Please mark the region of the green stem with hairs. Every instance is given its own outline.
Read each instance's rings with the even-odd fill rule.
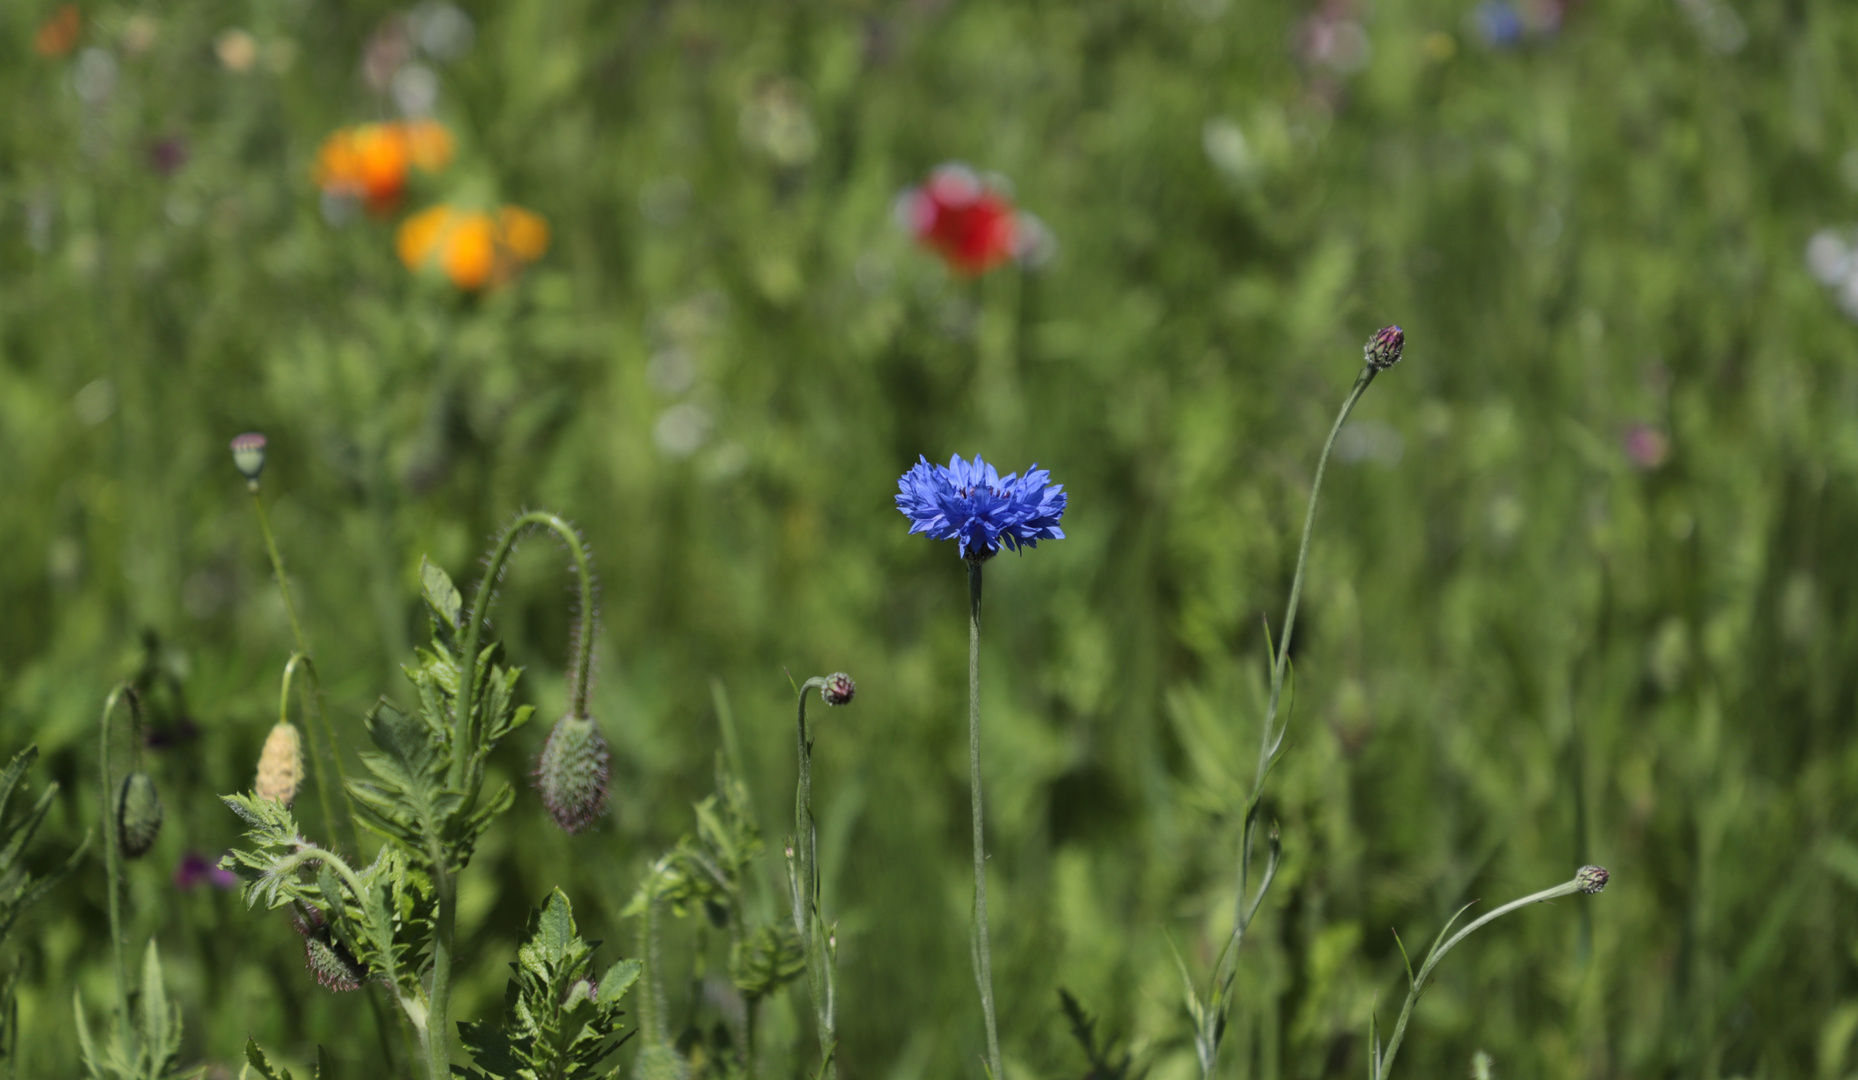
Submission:
[[[116,811],[116,785],[112,766],[112,718],[119,703],[126,701],[131,714],[132,734],[136,736],[135,755],[139,763],[141,718],[139,698],[130,683],[120,683],[107,696],[99,721],[99,762],[110,931],[117,993],[116,1020],[119,1046],[130,1046],[129,980],[122,923],[122,865],[120,829]]]
[[[819,1078],[833,1080],[837,1077],[835,1004],[828,946],[820,937],[825,925],[818,901],[817,830],[811,806],[811,739],[807,730],[806,709],[808,695],[815,688],[823,690],[829,681],[823,676],[808,679],[798,690],[797,718],[798,740],[798,775],[795,804],[797,870],[793,882],[793,918],[806,958],[807,979],[814,1009],[822,1062]]]
[[[993,1080],[1004,1080],[997,1028],[992,975],[987,902],[980,739],[979,640],[982,591],[982,561],[970,558],[968,565],[970,600],[969,686],[969,715],[972,831],[975,883],[973,918],[973,946],[975,974],[981,997],[987,1037],[988,1065]]]
[[[304,705],[314,704],[315,723],[306,725],[311,733],[312,754],[319,757],[333,770],[343,795],[341,818],[335,816],[323,768],[312,770],[312,780],[317,789],[319,804],[328,828],[342,830],[344,840],[353,852],[360,852],[359,832],[347,799],[347,778],[328,713],[325,693],[310,657],[310,651],[295,608],[284,565],[257,482],[252,480],[248,487],[266,548],[285,607],[296,650],[287,663],[283,679],[282,696],[287,697],[292,676],[299,663],[308,670],[313,692],[304,697]],[[320,732],[323,744],[318,749],[315,739]]]
[[[1411,1013],[1435,967],[1449,951],[1475,931],[1498,918],[1523,907],[1588,891],[1579,874],[1569,881],[1507,903],[1487,913],[1461,929],[1441,944],[1437,939],[1415,977],[1408,961],[1409,991],[1393,1032],[1384,1051],[1371,1045],[1371,1080],[1383,1080],[1387,1076],[1404,1036]],[[1471,905],[1467,905],[1453,915],[1439,935],[1442,940],[1451,926]]]

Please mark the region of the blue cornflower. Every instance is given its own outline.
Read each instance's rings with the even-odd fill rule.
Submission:
[[[1059,522],[1069,499],[1060,485],[1048,485],[1049,471],[1034,466],[1022,477],[1015,473],[1003,478],[977,455],[970,463],[955,455],[947,466],[932,465],[924,458],[900,478],[896,507],[912,521],[911,534],[926,533],[934,540],[956,539],[961,558],[978,561],[993,557],[1003,545],[1012,550],[1035,546],[1038,540],[1064,538]]]

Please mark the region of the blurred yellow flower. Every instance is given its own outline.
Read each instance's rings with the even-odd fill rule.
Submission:
[[[398,203],[412,167],[431,174],[442,170],[450,163],[454,148],[452,136],[442,124],[429,120],[405,122],[371,123],[340,129],[326,138],[318,152],[315,181],[325,192],[361,199],[372,213],[384,214]]]
[[[495,214],[440,204],[413,215],[402,223],[395,238],[398,257],[412,271],[436,268],[460,290],[475,291],[509,281],[523,265],[540,258],[549,245],[549,230],[545,220],[531,211],[513,205],[500,208]]]

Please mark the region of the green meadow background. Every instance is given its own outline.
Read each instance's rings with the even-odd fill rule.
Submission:
[[[1858,331],[1803,256],[1816,231],[1858,224],[1858,10],[1836,0],[1575,2],[1552,33],[1538,4],[1512,44],[1488,40],[1498,12],[1455,0],[805,0],[773,5],[704,0],[470,0],[471,49],[431,68],[459,156],[390,218],[331,223],[310,178],[324,136],[395,109],[361,74],[368,39],[401,10],[373,0],[82,0],[82,36],[63,57],[33,48],[53,3],[15,0],[0,18],[0,753],[36,742],[62,794],[27,863],[43,870],[98,824],[96,716],[112,684],[138,677],[169,743],[147,757],[168,810],[160,843],[128,872],[131,948],[154,936],[188,1026],[183,1060],[233,1077],[248,1034],[300,1069],[322,1044],[348,1077],[383,1075],[366,997],[320,990],[284,917],[172,879],[186,852],[219,856],[239,831],[217,794],[248,788],[292,640],[228,438],[256,428],[271,438],[263,491],[350,762],[373,698],[411,698],[398,668],[424,634],[415,583],[422,554],[466,581],[494,529],[522,507],[556,509],[581,525],[602,569],[594,710],[615,752],[611,815],[584,835],[558,833],[527,784],[534,754],[564,704],[571,582],[557,546],[530,543],[502,585],[495,621],[539,713],[492,764],[522,791],[465,876],[455,1019],[493,1017],[526,913],[559,883],[606,960],[637,951],[623,908],[647,863],[691,826],[731,712],[768,850],[753,902],[779,917],[793,776],[792,677],[850,671],[858,700],[820,716],[814,775],[827,908],[839,916],[841,1072],[849,1080],[979,1077],[981,1017],[969,964],[964,571],[951,546],[909,536],[890,498],[918,454],[1048,467],[1070,495],[1065,540],[988,564],[982,659],[995,970],[1010,1074],[1076,1078],[1089,1069],[1058,1008],[1067,988],[1156,1080],[1197,1077],[1171,944],[1202,980],[1230,923],[1240,805],[1258,753],[1267,624],[1279,626],[1317,450],[1375,327],[1403,324],[1407,357],[1367,393],[1329,471],[1297,636],[1292,751],[1271,781],[1285,864],[1244,952],[1222,1077],[1360,1076],[1370,1012],[1390,1023],[1405,988],[1396,936],[1419,948],[1460,904],[1503,902],[1604,863],[1611,888],[1507,917],[1453,953],[1417,1011],[1397,1073],[1462,1077],[1480,1049],[1509,1077],[1844,1077],[1858,1069],[1858,749]],[[93,857],[18,926],[0,963],[22,965],[22,1077],[75,1076],[74,990],[97,1017],[111,998],[102,859]],[[950,159],[1001,175],[1058,240],[1048,265],[957,279],[893,223],[896,194]],[[520,202],[552,223],[552,250],[512,285],[475,299],[405,271],[392,252],[397,217],[443,197]],[[665,949],[674,1026],[708,1029],[730,1006],[717,939],[676,921]],[[765,1075],[811,1075],[804,982],[770,1008]]]

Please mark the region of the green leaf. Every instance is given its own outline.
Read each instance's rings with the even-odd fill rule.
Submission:
[[[422,597],[432,615],[444,628],[454,632],[458,631],[462,615],[462,596],[447,573],[422,556],[420,571]]]
[[[750,1002],[770,996],[781,987],[804,973],[807,963],[803,945],[791,923],[761,927],[732,947],[729,960],[730,975],[735,985]]]
[[[245,1055],[249,1068],[256,1071],[261,1080],[293,1080],[291,1073],[286,1069],[272,1065],[262,1050],[253,1038],[248,1037],[245,1047]]]

